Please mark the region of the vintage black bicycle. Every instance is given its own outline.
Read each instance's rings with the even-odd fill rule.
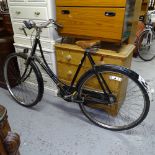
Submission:
[[[50,20],[44,23],[38,24],[32,21],[24,21],[25,27],[23,27],[23,32],[25,28],[31,29],[34,28],[36,32],[31,52],[29,54],[27,49],[20,53],[16,53],[10,54],[6,60],[4,68],[4,75],[8,90],[17,103],[26,107],[30,107],[36,105],[42,98],[44,91],[44,85],[42,75],[38,66],[39,63],[42,67],[54,82],[59,90],[58,95],[59,96],[68,102],[73,102],[78,103],[82,111],[87,118],[95,124],[101,127],[111,130],[119,131],[120,130],[126,130],[132,128],[136,126],[144,120],[148,113],[150,105],[150,102],[148,92],[148,86],[142,77],[133,71],[124,67],[109,64],[105,65],[96,65],[93,59],[92,53],[96,53],[98,49],[97,46],[100,42],[98,41],[77,41],[76,44],[85,50],[84,54],[79,65],[72,81],[70,85],[67,85],[60,81],[58,77],[55,75],[46,62],[40,41],[40,34],[43,28],[49,27],[47,26],[52,23],[55,28],[61,28],[61,25],[57,24],[54,20]],[[92,68],[85,72],[75,84],[75,82],[80,71],[87,57],[90,62]],[[37,45],[39,47],[42,59],[42,61],[36,54]],[[118,111],[113,115],[110,111],[116,106]],[[119,89],[123,89],[120,95]],[[119,105],[118,107],[115,105]]]
[[[143,60],[146,61],[150,61],[155,58],[155,53],[154,48],[152,43],[155,38],[155,29],[151,19],[151,15],[154,14],[155,14],[154,10],[153,12],[149,13],[149,11],[146,16],[146,20],[143,15],[141,18],[140,16],[140,20],[143,22],[145,26],[144,30],[140,33],[136,40],[136,44],[139,57]]]

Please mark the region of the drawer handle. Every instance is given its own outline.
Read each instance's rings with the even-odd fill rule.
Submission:
[[[70,11],[68,10],[62,10],[61,13],[64,14],[70,14]]]
[[[19,11],[14,12],[18,15],[22,13]]]
[[[71,55],[67,55],[66,58],[67,61],[69,61],[73,58],[72,57]]]
[[[34,14],[38,16],[39,14],[40,16],[40,12],[35,12]]]
[[[105,12],[105,16],[113,17],[117,15],[116,14],[115,12]]]
[[[67,75],[70,76],[72,76],[72,71],[68,71]]]

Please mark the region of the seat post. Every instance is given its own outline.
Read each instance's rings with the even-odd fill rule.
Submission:
[[[95,63],[91,55],[91,49],[90,48],[86,48],[85,51],[86,55],[88,58],[92,66],[93,69],[95,64]]]

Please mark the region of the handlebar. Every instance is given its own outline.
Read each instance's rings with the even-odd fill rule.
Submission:
[[[148,25],[152,25],[152,21],[151,16],[153,14],[155,14],[155,11],[151,11],[149,12],[148,10],[148,12],[143,15],[142,14],[139,18],[139,21],[141,21]]]
[[[34,22],[33,20],[25,21],[23,21],[24,24],[26,28],[30,29],[34,28],[38,29],[37,28],[43,29],[41,28],[47,28],[48,25],[53,24],[55,26],[57,27],[55,28],[63,28],[63,26],[59,24],[54,20],[53,19],[49,19],[47,22],[39,23],[39,24]]]
[[[24,33],[27,37],[27,34],[25,30],[25,28],[29,29],[29,30],[33,28],[37,30],[36,31],[40,30],[44,28],[47,28],[48,25],[53,24],[54,25],[56,30],[59,29],[63,28],[63,26],[59,24],[54,20],[53,19],[49,19],[47,22],[37,23],[36,23],[32,20],[27,21],[23,21],[24,25],[25,26],[21,26],[23,27],[19,29],[23,30]]]

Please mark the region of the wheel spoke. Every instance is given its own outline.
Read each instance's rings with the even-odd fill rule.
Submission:
[[[4,71],[5,79],[7,83],[8,89],[14,99],[20,104],[26,106],[31,106],[37,103],[38,101],[42,97],[42,93],[40,91],[40,84],[38,81],[38,74],[35,67],[31,64],[30,63],[25,73],[25,64],[26,58],[22,56],[19,54],[15,54],[9,57],[6,62]],[[25,77],[21,78],[23,75],[24,73],[24,76]]]
[[[104,128],[111,130],[122,130],[129,129],[137,125],[146,117],[148,110],[149,106],[149,102],[146,103],[145,96],[144,92],[143,92],[139,86],[140,85],[138,82],[133,80],[126,75],[126,73],[125,72],[123,76],[122,69],[121,72],[117,69],[114,71],[110,69],[109,71],[104,71],[104,67],[103,69],[103,76],[111,91],[111,92],[117,96],[115,103],[114,103],[110,105],[102,104],[95,104],[91,103],[91,98],[89,99],[90,104],[83,104],[81,103],[80,105],[85,115],[94,123]],[[85,89],[90,85],[94,88],[92,88],[95,92],[95,87],[99,92],[99,90],[96,85],[92,86],[92,83],[97,84],[94,81],[95,76],[92,72],[92,74],[88,74],[84,79],[79,90],[79,93],[82,94],[88,98],[89,98],[89,93],[85,94]],[[106,78],[108,74],[108,77],[112,76],[116,77],[120,77],[122,79],[120,82],[119,78]]]

